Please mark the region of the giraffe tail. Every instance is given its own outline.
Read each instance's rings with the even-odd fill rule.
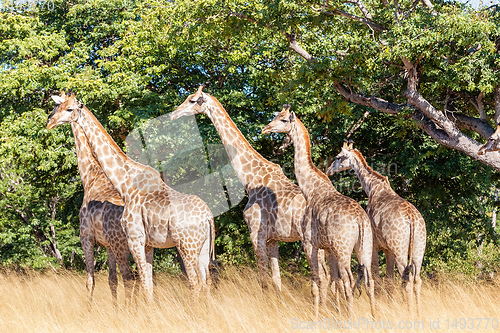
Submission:
[[[365,274],[364,274],[366,266],[362,264],[359,264],[357,269],[358,277],[356,281],[355,288],[356,289],[358,290],[358,294],[357,297],[360,297],[362,293],[361,286],[361,284]]]
[[[415,235],[414,228],[414,224],[412,220],[410,218],[410,234],[409,255],[409,262],[407,266],[405,268],[403,272],[402,277],[403,284],[406,284],[409,280],[409,275],[411,274],[413,265],[412,264],[413,257],[414,241],[414,233]]]

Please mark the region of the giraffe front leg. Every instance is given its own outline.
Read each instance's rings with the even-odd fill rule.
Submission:
[[[311,271],[311,292],[313,299],[313,305],[315,316],[318,316],[319,312],[319,291],[321,287],[320,284],[321,284],[319,276],[318,250],[318,248],[315,248],[310,242],[304,242],[304,251],[310,267]]]
[[[83,250],[86,267],[87,278],[86,279],[86,286],[90,302],[93,298],[93,293],[95,285],[94,276],[94,251],[95,241],[93,235],[88,234],[86,231],[81,231],[81,235],[80,238]]]
[[[264,227],[267,223],[258,204],[254,204],[244,210],[243,214],[250,231],[250,237],[257,259],[259,275],[259,279],[262,289],[266,290],[268,286],[268,268],[267,245],[267,234]]]
[[[114,252],[113,252],[110,247],[106,248],[108,257],[108,267],[109,271],[108,276],[108,282],[110,289],[112,297],[113,306],[116,308],[117,306],[117,287],[118,283],[116,265],[116,258]]]
[[[268,242],[267,247],[269,252],[272,281],[277,290],[277,291],[281,292],[281,281],[279,263],[279,251],[278,242],[276,241],[272,241]]]
[[[127,208],[126,208],[123,214],[121,222],[127,235],[128,246],[136,264],[143,292],[145,296],[146,303],[152,304],[153,300],[153,283],[151,265],[147,263],[146,254],[146,239],[144,227],[140,214],[130,212]]]
[[[118,250],[115,248],[117,262],[119,270],[123,280],[124,288],[125,295],[126,305],[127,306],[131,304],[131,297],[133,289],[134,283],[134,279],[129,263],[129,253],[128,248],[125,244],[121,244],[124,248]]]

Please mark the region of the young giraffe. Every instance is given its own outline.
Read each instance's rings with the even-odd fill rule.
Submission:
[[[482,155],[488,152],[500,151],[500,123],[499,123],[496,130],[488,139],[486,143],[482,146],[480,148],[478,152],[478,155]]]
[[[410,203],[399,196],[391,187],[387,177],[383,176],[369,167],[361,153],[352,147],[353,143],[345,144],[330,167],[327,173],[331,174],[352,168],[358,177],[364,190],[368,196],[367,212],[370,219],[374,234],[374,241],[372,263],[372,269],[375,279],[379,280],[378,250],[382,250],[386,254],[387,262],[387,276],[392,283],[394,279],[394,265],[395,263],[403,282],[406,291],[410,312],[413,313],[413,295],[415,291],[418,315],[421,285],[420,272],[426,244],[426,229],[425,222],[418,210]],[[408,264],[408,254],[410,259]]]
[[[268,161],[253,149],[215,97],[202,92],[203,86],[200,86],[197,92],[189,96],[170,116],[172,120],[185,116],[194,115],[202,113],[207,115],[213,123],[224,145],[233,167],[239,179],[244,186],[249,196],[248,202],[243,212],[244,218],[250,231],[250,237],[257,257],[261,284],[263,288],[267,288],[268,258],[267,254],[269,251],[272,282],[277,289],[281,291],[281,283],[278,259],[279,257],[278,241],[289,242],[294,242],[302,239],[301,223],[305,207],[305,200],[298,186],[292,183],[283,173],[281,167]],[[320,259],[322,263],[321,278],[326,278],[324,255]],[[325,299],[327,290],[323,288],[321,301]]]
[[[338,272],[334,273],[337,268],[332,269],[332,280],[338,279],[339,273],[341,279],[350,315],[353,315],[353,276],[350,268],[351,262],[351,255],[354,248],[360,265],[360,273],[365,275],[365,284],[367,293],[369,297],[372,315],[374,315],[374,287],[369,264],[372,256],[372,232],[367,214],[357,202],[341,194],[335,189],[327,176],[314,166],[311,158],[310,141],[307,129],[290,109],[290,105],[285,104],[282,111],[263,129],[261,133],[288,133],[294,145],[295,153],[294,161],[296,178],[307,202],[303,230],[304,249],[311,269],[313,302],[316,314],[318,313],[318,289],[321,282],[318,278],[318,263],[317,258],[319,249],[324,249],[331,265],[338,267]],[[333,281],[337,285],[341,281]]]
[[[116,304],[117,296],[117,279],[116,264],[118,264],[124,282],[126,299],[129,300],[133,283],[133,276],[129,264],[129,251],[125,233],[120,222],[123,211],[123,202],[120,196],[101,169],[97,161],[92,154],[90,146],[80,126],[75,123],[71,123],[72,130],[74,137],[79,171],[84,191],[84,196],[79,216],[80,224],[80,238],[83,248],[87,274],[86,286],[91,300],[92,298],[95,284],[94,277],[94,247],[96,242],[106,248],[108,256],[109,275],[108,279],[114,304]]]
[[[152,248],[167,248],[176,246],[182,258],[193,296],[197,297],[201,288],[200,279],[204,285],[210,284],[209,264],[214,257],[214,224],[213,217],[207,205],[199,197],[180,193],[170,188],[162,181],[159,173],[151,167],[135,162],[126,156],[89,110],[75,98],[75,94],[71,92],[63,96],[54,96],[57,106],[49,116],[47,122],[47,129],[69,122],[78,124],[82,129],[101,168],[124,201],[124,208],[121,223],[127,236],[127,243],[136,263],[147,303],[151,303],[153,299],[152,260]]]

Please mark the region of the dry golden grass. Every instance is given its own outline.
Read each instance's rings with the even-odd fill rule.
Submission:
[[[85,287],[85,275],[70,272],[45,274],[35,273],[24,274],[8,273],[0,274],[0,332],[202,332],[271,332],[298,331],[298,327],[315,329],[305,331],[320,331],[320,327],[338,331],[391,331],[450,332],[493,331],[492,322],[474,320],[474,329],[470,329],[471,320],[461,329],[461,318],[500,318],[500,285],[496,283],[479,283],[442,281],[438,284],[427,281],[423,285],[421,316],[411,319],[406,307],[399,296],[394,301],[382,296],[377,302],[378,310],[376,319],[370,319],[368,300],[365,293],[359,299],[355,299],[355,317],[353,321],[356,326],[352,327],[346,317],[337,313],[331,305],[322,310],[318,318],[314,318],[311,306],[311,299],[308,279],[303,277],[288,277],[283,279],[283,290],[280,298],[271,292],[263,292],[257,282],[257,275],[254,270],[229,268],[222,274],[218,288],[213,290],[210,297],[202,296],[197,305],[192,303],[185,279],[159,273],[155,292],[156,304],[151,308],[145,308],[143,303],[136,301],[134,306],[113,308],[105,274],[97,274],[93,303],[88,303]],[[407,330],[396,329],[398,324],[412,325],[419,320],[423,326]],[[119,301],[123,303],[123,288],[119,287]],[[431,319],[436,329],[432,330],[429,325]],[[337,323],[344,325],[344,329],[336,328]],[[457,319],[457,326],[453,327],[453,319]],[[392,322],[393,330],[387,329]],[[435,326],[439,319],[439,329]]]

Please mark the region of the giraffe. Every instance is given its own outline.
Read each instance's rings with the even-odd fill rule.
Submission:
[[[488,139],[486,143],[482,146],[480,148],[478,152],[478,155],[482,155],[488,152],[499,151],[500,149],[500,123],[499,123],[496,130]]]
[[[287,242],[294,242],[302,239],[302,231],[301,224],[306,202],[298,186],[290,181],[284,174],[280,166],[268,161],[253,149],[216,98],[202,91],[203,84],[195,94],[191,94],[171,115],[172,120],[182,117],[203,113],[207,115],[213,123],[220,137],[240,182],[244,185],[249,198],[243,212],[244,219],[250,231],[250,237],[257,257],[259,272],[259,278],[262,288],[267,289],[268,264],[271,269],[271,278],[274,288],[281,292],[281,282],[279,266],[279,254],[278,241]],[[327,271],[322,270],[321,278],[326,278]],[[322,293],[322,302],[326,296],[326,288]],[[325,267],[323,256],[321,266]]]
[[[91,112],[77,100],[72,91],[67,94],[51,96],[57,105],[47,119],[47,129],[66,123],[75,123],[81,127],[101,168],[124,202],[124,207],[121,223],[127,237],[127,244],[136,264],[147,303],[151,305],[153,298],[152,266],[153,248],[167,248],[176,246],[183,260],[193,298],[197,297],[202,286],[208,288],[211,282],[209,270],[209,266],[214,257],[214,220],[209,208],[199,197],[180,193],[167,186],[162,180],[159,173],[154,169],[131,160],[118,146]]]
[[[300,188],[307,202],[303,228],[303,237],[304,249],[311,268],[312,290],[314,310],[318,314],[319,292],[322,282],[318,277],[318,249],[324,249],[332,270],[332,284],[342,286],[347,303],[349,314],[353,316],[353,278],[350,266],[353,249],[355,250],[360,266],[360,277],[365,275],[365,287],[370,300],[371,312],[374,316],[374,288],[369,264],[372,256],[372,233],[367,214],[357,202],[339,193],[325,174],[315,167],[311,159],[310,142],[308,131],[302,123],[290,109],[290,104],[285,104],[282,109],[268,125],[263,128],[262,133],[287,133],[291,138],[295,149],[294,164],[296,177]]]
[[[91,300],[92,298],[95,284],[94,277],[94,244],[98,243],[106,248],[108,255],[109,276],[108,281],[115,306],[117,298],[117,281],[116,264],[118,264],[125,286],[126,299],[130,300],[130,293],[133,282],[133,278],[129,263],[129,251],[125,233],[120,222],[123,211],[123,202],[120,196],[101,169],[97,161],[92,154],[91,148],[80,126],[75,123],[70,123],[74,137],[79,171],[84,191],[84,196],[79,215],[80,223],[80,238],[84,253],[87,275],[86,286]]]
[[[419,311],[421,284],[420,272],[426,244],[426,229],[425,222],[418,210],[410,203],[402,198],[391,188],[388,178],[375,171],[369,166],[361,153],[352,147],[353,143],[348,144],[344,141],[344,145],[327,172],[330,175],[350,168],[354,170],[361,183],[364,190],[368,196],[367,213],[370,219],[374,235],[374,240],[372,262],[372,269],[375,279],[379,280],[378,251],[382,250],[386,255],[387,265],[387,276],[392,283],[394,279],[394,267],[395,263],[403,282],[406,291],[410,313],[413,313],[413,298],[414,292],[416,297],[417,315]],[[410,259],[408,265],[408,254]]]

